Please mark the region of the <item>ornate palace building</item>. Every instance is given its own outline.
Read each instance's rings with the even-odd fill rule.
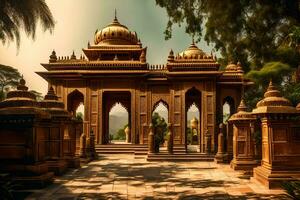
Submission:
[[[109,112],[116,103],[121,103],[129,113],[129,124],[131,131],[128,141],[133,144],[147,144],[149,127],[152,119],[152,113],[159,103],[163,103],[168,109],[168,120],[172,125],[174,144],[187,145],[186,129],[187,125],[187,110],[194,104],[199,110],[200,115],[198,131],[198,143],[202,152],[204,151],[205,141],[205,136],[210,134],[212,151],[217,149],[217,124],[223,120],[218,118],[223,112],[223,102],[229,102],[231,115],[235,112],[241,99],[241,94],[244,87],[253,84],[249,80],[244,79],[242,67],[238,64],[229,64],[224,71],[219,70],[220,66],[212,54],[208,54],[199,49],[194,42],[183,52],[174,53],[171,49],[164,65],[151,65],[146,62],[147,48],[143,46],[136,32],[132,32],[115,17],[112,23],[100,30],[96,31],[93,44],[88,43],[87,48],[83,48],[84,56],[76,57],[74,53],[69,57],[58,57],[53,50],[48,63],[41,64],[47,71],[37,73],[47,81],[54,89],[59,99],[64,102],[66,109],[75,115],[76,110],[80,103],[84,103],[84,132],[88,135],[92,129],[95,134],[97,144],[109,144]]]

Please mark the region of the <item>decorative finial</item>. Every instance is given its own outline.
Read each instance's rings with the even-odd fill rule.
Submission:
[[[73,52],[71,56],[71,58],[72,60],[76,60],[76,55],[75,57],[74,49]]]
[[[115,7],[115,18],[113,19],[117,20],[117,11]]]
[[[194,38],[194,34],[192,37],[192,45],[195,45]]]
[[[238,107],[238,111],[240,112],[241,111],[245,111],[243,112],[247,111],[247,107],[246,106],[243,98],[242,98],[240,103]]]

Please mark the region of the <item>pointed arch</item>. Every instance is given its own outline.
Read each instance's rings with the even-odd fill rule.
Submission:
[[[199,102],[199,98],[201,101],[201,91],[200,91],[194,87],[191,87],[193,88],[188,89],[185,94],[186,100],[186,108],[190,108],[190,106],[194,103],[197,107],[199,110],[201,106],[200,100]]]
[[[80,90],[75,89],[75,90],[68,94],[67,99],[67,110],[73,114],[74,115],[76,115],[76,111],[80,104],[83,104],[84,106],[84,94],[79,91]]]
[[[169,112],[169,106],[167,102],[162,99],[161,99],[158,101],[153,105],[152,112],[153,113],[159,105],[159,104],[163,104],[167,109]]]

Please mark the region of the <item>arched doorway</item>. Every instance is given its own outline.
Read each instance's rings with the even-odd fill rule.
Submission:
[[[186,123],[185,132],[185,143],[187,152],[199,152],[201,151],[204,144],[204,137],[202,132],[201,134],[201,92],[194,87],[193,87],[186,92],[185,97],[185,125]]]
[[[235,103],[233,98],[229,96],[227,96],[227,97],[223,99],[223,105],[222,109],[223,111],[222,115],[223,113],[223,118],[222,122],[226,124],[231,115],[233,115],[235,112]]]
[[[74,90],[74,91],[69,94],[68,93],[67,100],[67,110],[71,113],[74,118],[82,119],[83,121],[84,117],[84,96],[80,91],[76,90]]]
[[[111,129],[112,126],[119,128],[117,131],[120,129],[124,129],[124,126],[127,124],[129,128],[129,132],[127,137],[127,141],[125,138],[126,143],[131,143],[131,141],[132,135],[130,130],[131,126],[131,93],[128,91],[105,91],[103,94],[103,107],[102,112],[103,110],[102,117],[103,121],[102,138],[102,144],[105,144],[114,143],[112,135],[114,130],[116,129]],[[115,113],[114,117],[110,117],[114,113]],[[125,108],[126,112],[124,110]],[[123,123],[125,122],[126,124]]]
[[[200,112],[198,107],[197,107],[194,102],[187,111],[187,125],[186,130],[187,148],[187,152],[199,152],[200,150],[200,134],[199,136],[200,128]]]
[[[129,139],[128,131],[129,127],[128,125],[129,123],[129,116],[128,112],[124,106],[119,102],[118,102],[112,106],[109,112],[109,139],[110,139],[109,143],[113,144],[117,144],[128,143]],[[126,134],[127,132],[127,136]]]
[[[167,132],[167,128],[169,117],[169,108],[167,103],[162,100],[161,100],[155,104],[153,108],[152,115],[152,122],[154,130],[155,136],[154,141],[155,139],[155,147],[157,152],[166,149],[166,142],[167,144],[166,138]]]

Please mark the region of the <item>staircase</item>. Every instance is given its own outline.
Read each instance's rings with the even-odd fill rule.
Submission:
[[[195,152],[191,152],[187,153],[185,149],[185,145],[174,145],[173,152],[173,154],[169,154],[167,151],[167,148],[160,148],[160,152],[156,154],[148,154],[147,159],[147,161],[154,161],[152,162],[159,161],[172,161],[170,162],[177,161],[185,162],[202,161],[214,161],[214,155],[208,155],[203,153]]]
[[[147,161],[154,161],[152,162],[159,161],[157,162],[164,161],[181,161],[185,162],[200,161],[213,161],[214,159],[214,155],[209,155],[197,152],[193,152],[187,153],[184,145],[174,145],[173,154],[169,154],[166,147],[162,147],[160,148],[160,152],[156,154],[148,154],[148,148],[147,144],[108,144],[102,145],[96,144],[95,146],[96,152],[98,155],[109,154],[133,154],[135,159],[147,159]]]
[[[95,146],[96,152],[98,155],[101,154],[132,154],[136,157],[134,158],[145,158],[145,157],[147,154],[147,145],[139,144],[107,144],[103,145],[97,144]]]

